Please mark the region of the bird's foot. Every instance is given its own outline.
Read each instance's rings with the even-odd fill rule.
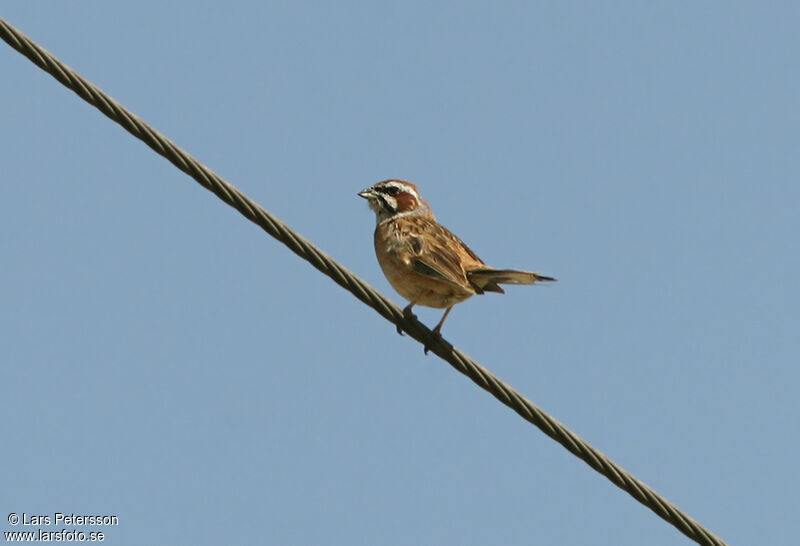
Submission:
[[[416,319],[416,316],[411,310],[414,304],[410,304],[403,309],[403,315],[406,320]],[[401,325],[396,325],[397,332],[399,335],[403,335]]]
[[[443,321],[443,319],[432,331],[435,341],[437,344],[442,338],[441,332],[440,332]],[[424,354],[427,355],[432,346],[426,343],[424,347]]]
[[[442,338],[442,336],[438,329],[434,329],[433,331],[433,335],[435,339],[434,343],[438,343]],[[427,343],[424,346],[424,354],[427,355],[430,350],[432,346]]]

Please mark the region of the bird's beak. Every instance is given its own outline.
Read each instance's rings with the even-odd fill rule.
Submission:
[[[358,193],[359,196],[366,199],[371,199],[375,197],[375,193],[372,190],[372,188],[368,188]]]

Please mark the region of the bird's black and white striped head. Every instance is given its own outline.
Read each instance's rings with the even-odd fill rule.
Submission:
[[[404,180],[390,179],[378,183],[362,191],[358,195],[368,200],[370,208],[376,213],[376,219],[378,224],[384,221],[400,216],[419,214],[431,215],[428,203],[422,199],[415,184]]]

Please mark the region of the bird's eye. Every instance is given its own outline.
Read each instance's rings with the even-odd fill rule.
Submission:
[[[391,186],[387,188],[386,192],[391,196],[396,196],[401,191],[395,186]]]

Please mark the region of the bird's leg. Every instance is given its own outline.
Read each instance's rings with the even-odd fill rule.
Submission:
[[[416,302],[412,302],[403,309],[403,315],[405,319],[409,320],[416,317],[411,311]],[[398,334],[403,335],[402,330],[400,325],[397,325],[396,327]]]
[[[441,328],[445,320],[453,307],[452,304],[451,306],[447,308],[442,318],[433,330],[433,333],[440,335]]]
[[[452,305],[447,308],[442,318],[432,331],[437,338],[441,338],[441,334],[440,332],[443,324],[448,315],[453,307]],[[429,351],[429,347],[426,345],[424,349],[424,353],[427,354]]]

